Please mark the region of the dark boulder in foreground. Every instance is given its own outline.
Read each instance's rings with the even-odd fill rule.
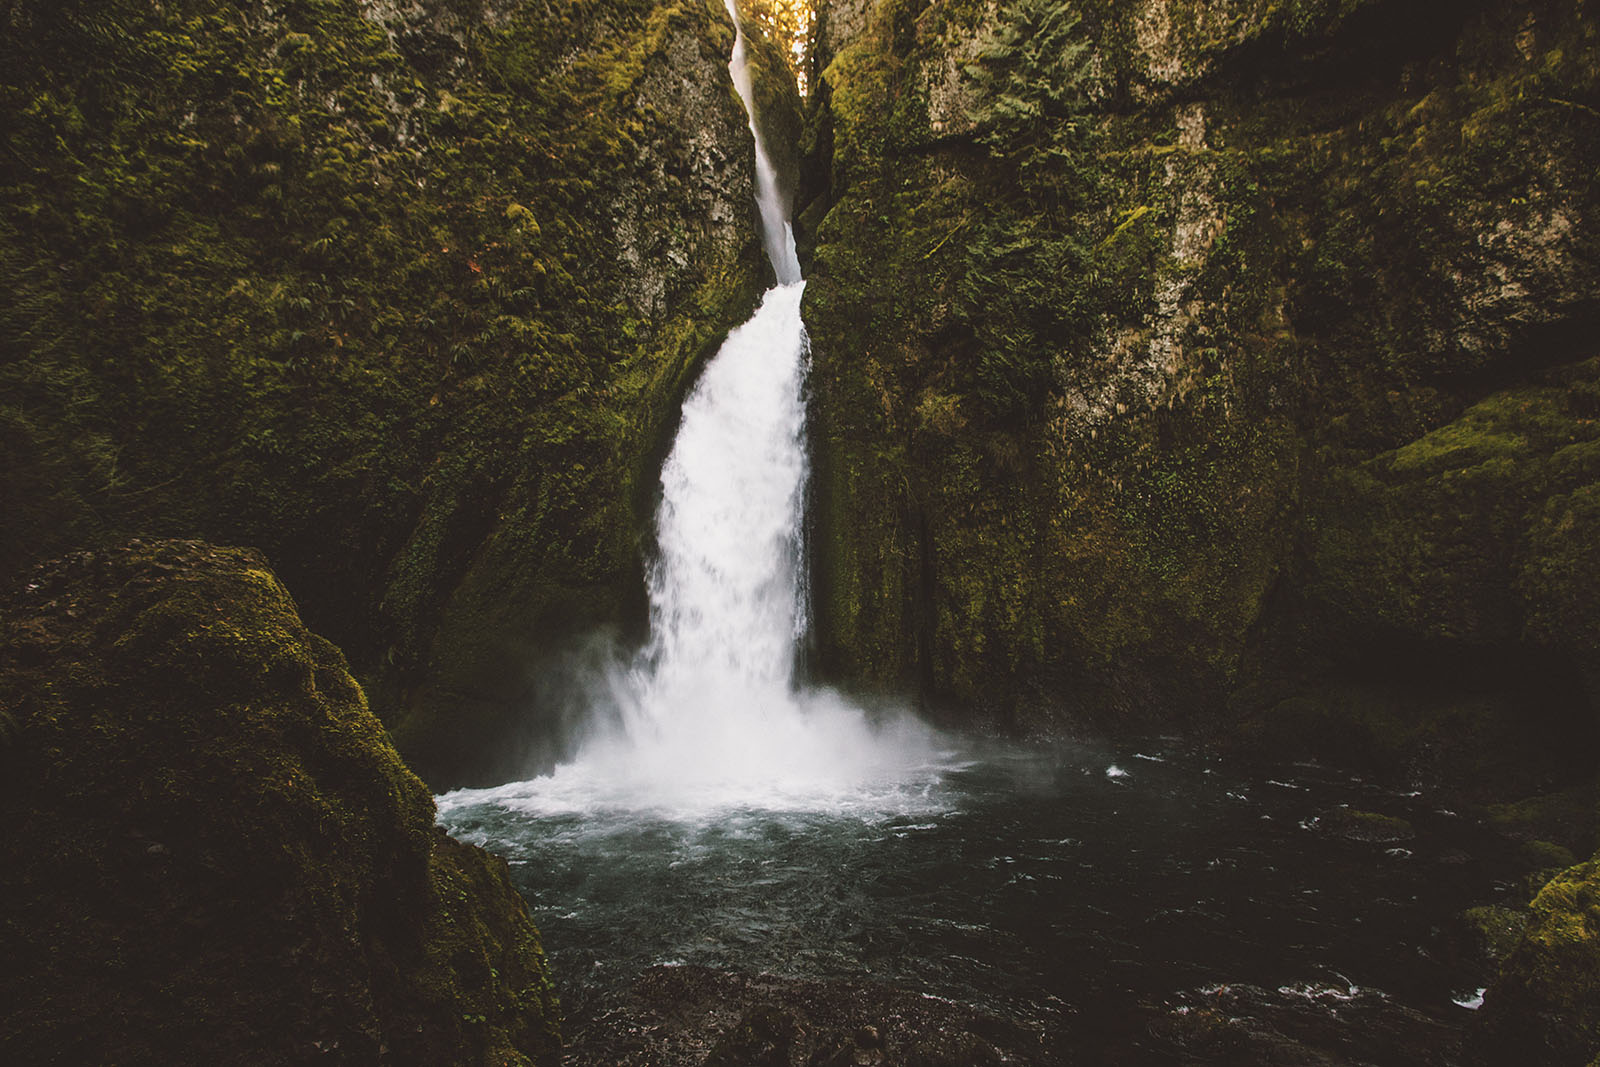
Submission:
[[[560,1058],[555,1003],[537,933],[500,860],[438,831],[429,792],[399,759],[337,648],[305,629],[290,597],[257,552],[188,542],[136,543],[117,549],[76,555],[41,568],[0,598],[0,935],[0,1046],[11,1063],[280,1063],[555,1064]]]

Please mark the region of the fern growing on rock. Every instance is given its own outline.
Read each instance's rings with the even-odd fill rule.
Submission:
[[[1014,0],[1000,11],[996,21],[981,41],[975,59],[965,69],[978,101],[968,114],[977,129],[977,140],[995,157],[1016,167],[1020,177],[1038,179],[1043,171],[1053,171],[1071,162],[1085,141],[1089,78],[1092,56],[1077,11],[1061,0]]]

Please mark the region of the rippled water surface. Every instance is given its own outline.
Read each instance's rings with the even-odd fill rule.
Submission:
[[[719,809],[676,814],[595,806],[543,809],[514,787],[441,797],[441,819],[452,833],[506,856],[543,932],[569,1015],[579,1020],[650,964],[687,963],[808,978],[873,978],[955,1000],[1016,1020],[1077,1019],[1076,1026],[1115,1025],[1104,1017],[1142,1003],[1181,1011],[1223,986],[1246,984],[1336,1009],[1352,997],[1401,1006],[1451,1026],[1466,1020],[1476,981],[1439,948],[1441,925],[1462,909],[1503,894],[1504,847],[1467,819],[1435,807],[1426,796],[1396,794],[1314,766],[1253,774],[1149,743],[1137,746],[994,753],[951,765],[919,786],[832,798],[822,810]],[[1343,806],[1405,818],[1417,831],[1410,841],[1357,842],[1328,833],[1329,815]]]

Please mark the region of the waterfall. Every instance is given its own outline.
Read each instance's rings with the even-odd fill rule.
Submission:
[[[777,175],[760,128],[754,98],[753,78],[748,63],[748,44],[739,19],[735,0],[724,0],[735,29],[735,43],[729,65],[730,74],[745,109],[755,148],[756,201],[760,218],[763,242],[779,286],[798,284],[802,281],[788,205],[782,198]]]
[[[747,112],[755,147],[757,205],[766,249],[778,282],[749,321],[731,333],[684,404],[678,435],[663,468],[657,528],[659,555],[650,574],[651,642],[645,657],[641,699],[632,709],[630,726],[650,737],[682,731],[686,720],[704,717],[720,727],[742,718],[730,710],[744,705],[763,717],[788,701],[796,644],[804,629],[800,534],[806,473],[803,390],[808,344],[800,313],[803,283],[787,208],[756,117],[745,37],[732,0],[726,2],[737,33],[729,70]]]
[[[544,777],[485,792],[505,805],[540,810],[584,810],[598,806],[702,811],[733,806],[810,808],[863,801],[892,804],[908,788],[925,789],[934,752],[932,733],[904,713],[871,718],[834,692],[795,687],[796,650],[806,627],[801,538],[807,472],[804,391],[809,346],[799,310],[804,287],[787,206],[755,116],[745,38],[730,0],[737,35],[729,71],[749,114],[755,145],[757,202],[765,247],[777,280],[751,318],[730,334],[684,403],[680,428],[662,471],[657,528],[658,557],[649,570],[650,639],[635,659],[613,671],[590,697],[600,720],[573,760]],[[446,806],[482,797],[484,791],[465,791],[440,799]]]

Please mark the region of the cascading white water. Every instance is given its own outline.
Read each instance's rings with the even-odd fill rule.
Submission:
[[[659,557],[650,579],[652,637],[643,694],[628,723],[635,733],[648,737],[674,736],[694,720],[708,717],[718,725],[770,717],[772,708],[788,705],[796,642],[804,631],[799,541],[806,470],[803,385],[808,344],[800,313],[803,284],[787,209],[755,115],[746,41],[732,0],[726,2],[737,34],[729,70],[749,117],[755,145],[757,202],[765,246],[777,279],[753,317],[730,335],[685,403],[678,435],[662,472],[662,499],[657,522]]]
[[[657,523],[659,555],[649,575],[651,639],[633,663],[611,673],[595,710],[613,709],[571,761],[547,776],[491,790],[460,791],[440,798],[441,810],[490,799],[511,807],[540,811],[634,808],[696,812],[736,807],[908,806],[929,787],[935,753],[932,733],[903,713],[873,722],[860,710],[829,691],[795,689],[795,652],[805,628],[801,534],[806,474],[804,382],[809,347],[799,309],[804,286],[786,205],[755,117],[745,38],[730,0],[737,38],[729,70],[746,108],[755,140],[757,201],[766,249],[778,282],[749,321],[731,333],[684,404],[680,429],[662,472],[662,498]]]

